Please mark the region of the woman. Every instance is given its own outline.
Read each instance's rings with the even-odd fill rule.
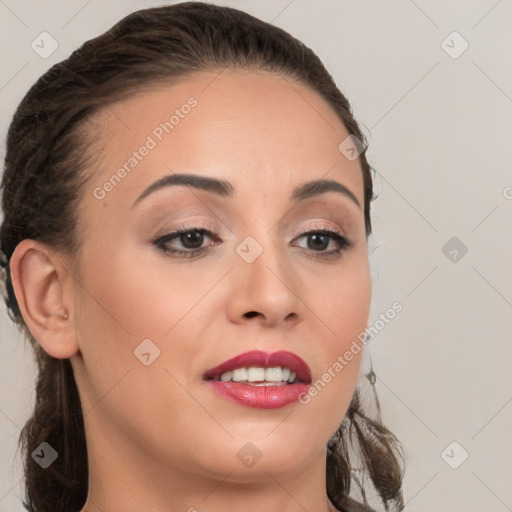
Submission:
[[[20,436],[25,462],[26,508],[31,511],[284,511],[309,510],[317,512],[373,510],[349,496],[355,482],[368,475],[386,510],[402,510],[400,445],[391,432],[364,412],[356,385],[361,361],[361,335],[368,323],[371,285],[366,242],[371,230],[372,179],[361,132],[347,102],[314,52],[285,32],[238,10],[196,2],[136,11],[50,69],[26,94],[9,128],[3,186],[3,223],[0,231],[10,317],[24,330],[36,353],[39,372],[35,410]]]

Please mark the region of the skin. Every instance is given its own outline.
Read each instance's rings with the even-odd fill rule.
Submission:
[[[260,512],[309,510],[319,512],[335,510],[327,498],[325,481],[326,445],[347,411],[359,373],[362,350],[306,405],[296,403],[280,409],[264,410],[237,405],[211,392],[203,383],[203,372],[234,356],[253,349],[292,351],[308,363],[315,383],[368,325],[371,289],[363,210],[343,194],[332,192],[294,203],[289,199],[293,188],[311,179],[333,179],[345,185],[364,204],[362,172],[358,160],[348,161],[337,148],[349,132],[325,101],[311,89],[275,74],[250,71],[200,73],[177,85],[148,90],[103,110],[92,122],[94,175],[80,206],[78,231],[83,243],[79,255],[64,255],[37,241],[25,240],[19,244],[11,260],[15,291],[26,323],[45,351],[54,357],[70,358],[82,403],[87,439],[90,482],[88,501],[81,512],[136,511]],[[100,201],[92,194],[145,142],[148,135],[193,95],[199,104]],[[204,235],[204,254],[189,259],[166,254],[152,242],[184,223],[213,230],[220,243]],[[162,188],[131,207],[141,192],[158,178],[178,172],[229,180],[234,190],[233,198],[220,197],[206,191],[183,186]],[[329,227],[337,229],[354,244],[331,258],[318,257],[339,248],[333,238],[324,249],[308,248],[308,236],[300,235],[300,229],[317,230]],[[249,265],[234,250],[249,235],[263,248],[263,253]],[[151,339],[161,354],[147,367],[133,353],[143,339]],[[250,441],[263,455],[250,469],[239,461],[237,452]],[[191,251],[178,238],[167,247]]]

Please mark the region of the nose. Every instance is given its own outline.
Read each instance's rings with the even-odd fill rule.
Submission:
[[[240,258],[236,264],[236,268],[230,273],[232,282],[232,291],[228,308],[228,317],[233,323],[257,322],[266,327],[275,327],[282,323],[290,326],[298,323],[302,320],[304,304],[301,300],[299,291],[300,281],[299,277],[293,274],[293,268],[284,261],[284,256],[279,257],[278,250],[265,249],[253,262],[249,263]]]

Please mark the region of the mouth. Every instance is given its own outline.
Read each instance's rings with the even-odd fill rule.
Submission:
[[[224,398],[246,406],[270,409],[283,407],[297,401],[301,393],[306,391],[311,383],[311,372],[309,366],[298,356],[290,352],[281,351],[268,354],[261,351],[251,351],[235,357],[205,372],[203,378],[208,387],[213,391]]]
[[[279,351],[270,354],[260,351],[251,351],[235,357],[205,372],[203,380],[212,380],[226,382],[240,382],[250,385],[284,385],[298,383],[311,384],[311,372],[308,365],[298,356],[290,352]]]

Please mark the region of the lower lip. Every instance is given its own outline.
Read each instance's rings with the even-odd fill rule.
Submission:
[[[298,383],[285,385],[265,386],[257,386],[235,382],[228,382],[208,380],[204,382],[211,390],[222,397],[245,406],[250,407],[264,409],[275,409],[284,407],[298,401],[300,395],[307,392],[310,384],[302,383]]]

